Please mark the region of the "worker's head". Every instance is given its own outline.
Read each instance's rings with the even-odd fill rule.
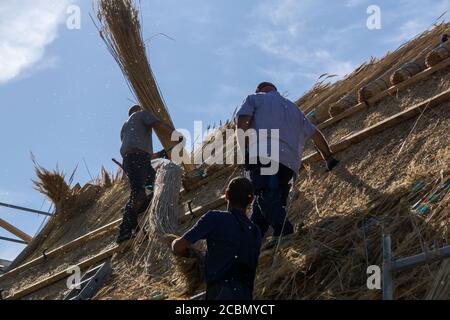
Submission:
[[[262,82],[257,86],[256,93],[266,93],[274,91],[277,91],[277,87],[273,84],[269,82]]]
[[[226,191],[226,199],[228,202],[230,208],[234,208],[246,210],[253,201],[254,197],[254,193],[252,185],[250,181],[246,178],[242,177],[239,177],[232,180],[229,184]]]
[[[138,112],[144,111],[143,110],[143,108],[142,107],[138,105],[136,105],[132,106],[129,110],[129,115],[130,117],[134,114]]]

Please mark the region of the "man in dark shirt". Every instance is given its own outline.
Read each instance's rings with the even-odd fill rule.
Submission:
[[[228,211],[224,212],[216,211],[210,211],[204,216],[182,237],[173,242],[172,247],[174,254],[181,256],[188,256],[190,247],[199,240],[206,239],[207,243],[207,251],[205,265],[205,275],[207,286],[206,300],[252,300],[254,283],[261,244],[261,235],[258,227],[247,217],[246,212],[249,205],[253,200],[253,189],[250,181],[245,178],[236,178],[230,182],[226,192],[226,198],[228,202]]]
[[[129,200],[124,209],[123,219],[117,240],[117,243],[121,243],[131,238],[138,224],[138,214],[147,208],[151,199],[147,197],[145,190],[147,188],[152,189],[156,174],[151,163],[153,159],[162,157],[164,151],[154,154],[153,152],[152,137],[153,129],[157,129],[164,135],[170,137],[175,129],[159,121],[150,111],[145,111],[142,107],[135,105],[129,111],[129,118],[122,127],[121,134],[121,139],[122,143],[120,151],[123,158],[123,168],[127,175],[129,180],[131,191]]]

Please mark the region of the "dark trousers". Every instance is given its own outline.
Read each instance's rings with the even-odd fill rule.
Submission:
[[[233,280],[224,280],[212,285],[208,285],[206,292],[206,300],[211,301],[217,300],[228,301],[248,301],[253,300],[253,294],[251,289],[246,285],[239,281]]]
[[[278,173],[274,175],[261,175],[261,165],[248,165],[247,167],[253,187],[255,191],[255,199],[252,208],[252,213],[251,220],[260,228],[262,236],[266,234],[270,226],[274,229],[274,236],[286,235],[294,233],[294,228],[286,216],[286,210],[287,200],[290,190],[289,183],[294,175],[294,171],[281,164]]]
[[[124,210],[124,214],[123,225],[133,229],[137,226],[137,220],[138,214],[147,208],[151,199],[146,196],[146,187],[154,184],[156,173],[151,164],[151,155],[142,151],[134,151],[126,154],[123,159],[123,167],[128,177],[131,190],[129,199]]]

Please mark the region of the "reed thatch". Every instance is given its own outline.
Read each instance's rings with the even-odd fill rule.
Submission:
[[[394,240],[393,251],[397,258],[419,254],[425,250],[448,243],[450,235],[447,225],[450,214],[449,208],[450,178],[438,177],[422,180],[408,187],[404,186],[386,196],[376,199],[366,207],[345,216],[329,216],[325,219],[314,216],[308,217],[299,234],[290,242],[282,245],[275,255],[273,251],[263,253],[260,260],[259,273],[256,286],[257,297],[275,299],[381,299],[381,292],[368,290],[366,286],[368,266],[375,265],[382,266],[382,234],[391,234]],[[394,275],[395,299],[423,299],[425,295],[434,271],[438,270],[440,263],[436,263]]]

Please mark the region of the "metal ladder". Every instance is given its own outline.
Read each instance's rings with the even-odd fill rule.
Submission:
[[[79,283],[76,287],[80,287],[72,289],[65,297],[64,300],[88,300],[92,299],[95,294],[112,272],[111,263],[108,261],[90,270],[84,274]]]

